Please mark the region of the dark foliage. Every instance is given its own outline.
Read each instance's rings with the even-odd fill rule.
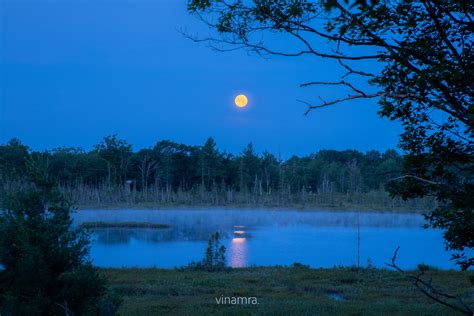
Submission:
[[[215,190],[229,190],[267,194],[280,191],[317,193],[334,192],[365,192],[382,189],[388,180],[398,175],[402,168],[402,158],[395,150],[387,150],[384,154],[374,150],[363,153],[353,150],[338,151],[332,150],[325,150],[303,157],[294,156],[285,161],[266,151],[258,155],[251,143],[238,155],[234,155],[218,150],[213,139],[209,138],[203,146],[192,146],[166,141],[158,141],[155,146],[134,152],[131,145],[124,141],[111,135],[89,152],[74,148],[62,148],[41,152],[33,151],[16,140],[0,146],[0,178],[4,184],[27,181],[26,164],[31,161],[41,161],[45,166],[49,177],[63,186],[72,188],[83,185],[105,188],[113,186],[125,186],[138,191],[146,191],[152,187],[169,191],[185,191],[197,189],[207,192]]]
[[[0,262],[3,268],[0,272],[0,314],[6,315],[112,315],[118,309],[119,299],[107,296],[105,281],[88,260],[89,244],[88,236],[83,231],[70,229],[72,221],[70,217],[71,205],[57,190],[54,182],[38,169],[30,169],[29,178],[32,182],[30,188],[10,194],[4,200],[0,215]],[[13,144],[17,148],[21,145]]]

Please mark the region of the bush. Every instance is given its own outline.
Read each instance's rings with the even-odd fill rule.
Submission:
[[[431,271],[435,271],[439,270],[437,268],[424,263],[421,263],[417,265],[417,269],[421,272]]]
[[[32,177],[32,184],[30,188],[20,190],[6,197],[0,212],[0,263],[4,269],[0,271],[0,314],[5,315],[110,315],[115,313],[120,303],[119,299],[107,295],[106,281],[92,265],[89,259],[89,236],[81,230],[72,230],[70,213],[72,206],[58,191],[55,184],[37,172]]]
[[[299,262],[294,262],[292,265],[293,268],[304,269],[308,269],[310,268],[309,265],[303,264]]]

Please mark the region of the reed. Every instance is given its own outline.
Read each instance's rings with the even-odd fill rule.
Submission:
[[[284,189],[267,192],[229,189],[221,188],[215,188],[209,191],[203,190],[198,186],[187,190],[167,188],[153,185],[144,190],[131,189],[125,186],[115,185],[103,185],[93,186],[79,183],[73,186],[60,185],[60,191],[80,208],[157,208],[180,207],[209,207],[250,208],[281,208],[345,210],[427,212],[436,208],[436,202],[433,198],[413,199],[405,201],[399,197],[392,198],[387,192],[382,189],[365,192],[327,192],[323,191],[315,192],[304,190],[293,192]],[[0,200],[8,193],[20,189],[27,189],[28,185],[20,181],[7,181],[0,184]]]
[[[99,187],[85,186],[77,186],[75,187],[61,187],[61,191],[65,194],[81,208],[119,208],[123,207],[158,208],[182,206],[187,207],[209,207],[280,208],[317,209],[352,210],[358,209],[365,210],[422,212],[434,209],[435,201],[431,199],[414,199],[406,201],[398,197],[393,199],[387,192],[382,190],[363,192],[342,193],[338,192],[302,192],[294,193],[282,190],[268,193],[228,190],[202,191],[198,188],[187,190],[172,190],[151,186],[145,191],[131,190],[118,186],[103,186]]]

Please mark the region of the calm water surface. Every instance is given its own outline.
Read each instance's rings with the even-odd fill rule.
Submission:
[[[88,221],[143,221],[170,225],[169,229],[135,229],[131,228],[111,229],[98,229],[93,232],[93,242],[91,250],[91,256],[95,264],[102,267],[161,267],[166,268],[179,267],[202,259],[210,235],[219,230],[226,250],[227,263],[233,267],[280,265],[290,265],[297,262],[315,267],[325,267],[357,265],[358,251],[358,222],[360,227],[360,263],[365,266],[369,264],[379,267],[384,267],[391,257],[395,248],[400,245],[398,264],[404,268],[414,268],[421,262],[444,269],[454,268],[454,264],[449,260],[450,256],[444,249],[441,231],[422,228],[424,221],[421,215],[415,214],[347,212],[263,210],[81,210],[74,214],[75,224]]]

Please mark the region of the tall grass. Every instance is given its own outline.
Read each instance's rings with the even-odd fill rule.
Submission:
[[[426,211],[435,208],[435,202],[429,198],[404,201],[400,198],[391,198],[388,193],[382,190],[363,192],[342,193],[334,192],[308,192],[304,191],[296,193],[285,191],[275,191],[270,193],[252,192],[229,190],[221,190],[205,191],[198,188],[186,191],[180,190],[172,190],[153,186],[144,191],[139,191],[122,186],[103,186],[95,187],[83,185],[72,187],[62,186],[61,190],[81,207],[131,207],[135,206],[148,207],[193,206],[248,207],[275,207],[316,208],[339,209],[391,210]]]
[[[269,192],[255,191],[238,191],[230,189],[214,189],[209,192],[198,187],[188,190],[166,188],[157,186],[150,186],[145,190],[138,190],[126,186],[112,185],[106,185],[92,186],[79,183],[73,186],[60,186],[60,190],[80,208],[100,208],[133,207],[155,208],[179,206],[202,207],[237,207],[278,208],[297,208],[310,209],[319,208],[324,209],[347,210],[414,211],[428,211],[436,208],[436,200],[428,198],[404,201],[400,198],[393,198],[383,189],[366,192],[351,192],[347,193],[335,192],[314,192],[303,190],[295,193],[288,190],[282,190]],[[19,181],[5,181],[0,184],[0,202],[7,193],[19,189],[26,189],[29,185]]]

